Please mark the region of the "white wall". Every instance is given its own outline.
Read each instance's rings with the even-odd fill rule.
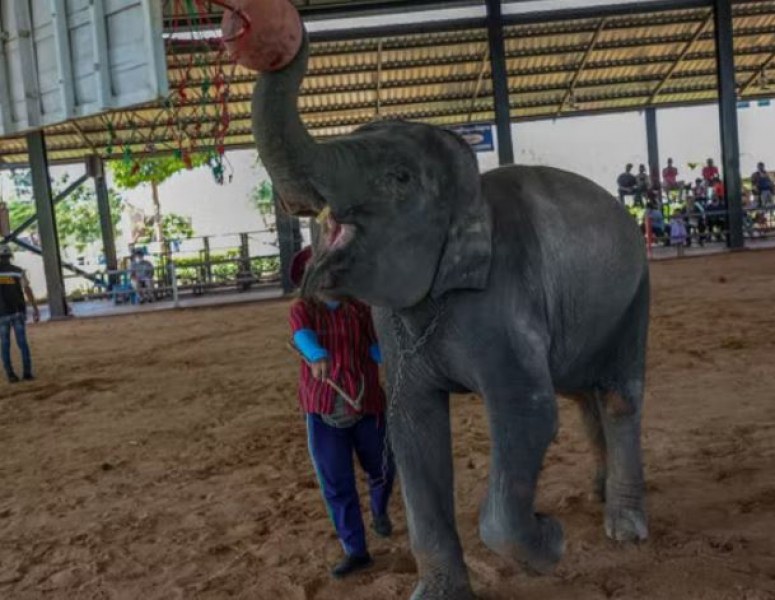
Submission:
[[[262,180],[268,178],[264,169],[256,164],[256,152],[252,150],[240,150],[226,153],[229,163],[225,164],[226,179],[223,186],[216,183],[209,168],[204,166],[192,171],[182,171],[172,177],[160,187],[160,201],[163,213],[177,213],[192,218],[193,227],[196,235],[218,235],[261,230],[263,226],[260,216],[250,203],[251,190]],[[153,210],[150,187],[146,186],[135,190],[119,192],[131,203],[151,215]]]
[[[660,158],[663,168],[669,158],[673,158],[675,166],[679,171],[679,179],[690,183],[701,176],[701,171],[708,158],[712,158],[721,170],[721,156],[718,109],[716,105],[702,106],[704,107],[666,109],[657,111],[657,117],[660,153]],[[690,163],[699,165],[691,170]]]
[[[532,121],[514,124],[512,128],[515,150],[515,161],[520,164],[551,166],[585,175],[612,193],[616,191],[616,180],[627,163],[634,163],[636,170],[639,163],[647,164],[647,150],[645,128],[645,119],[642,114],[631,112],[590,117],[566,118],[552,121]],[[497,152],[479,155],[480,167],[485,171],[498,166]]]

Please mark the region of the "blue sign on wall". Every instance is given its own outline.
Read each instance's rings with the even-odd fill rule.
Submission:
[[[493,128],[491,124],[474,124],[455,127],[450,129],[466,140],[475,152],[489,152],[494,151],[494,141]]]

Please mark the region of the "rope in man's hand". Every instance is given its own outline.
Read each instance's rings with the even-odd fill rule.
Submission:
[[[327,376],[323,380],[327,385],[336,391],[338,395],[357,412],[362,412],[362,402],[365,390],[365,383],[363,375],[361,375],[361,379],[358,396],[354,399],[331,379]],[[289,342],[285,346],[302,360],[308,367],[312,368],[312,364],[295,345]]]

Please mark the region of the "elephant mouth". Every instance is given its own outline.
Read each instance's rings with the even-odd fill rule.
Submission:
[[[356,230],[355,225],[338,222],[329,211],[325,218],[326,228],[325,226],[324,246],[323,251],[330,253],[341,250],[350,244],[355,236]]]

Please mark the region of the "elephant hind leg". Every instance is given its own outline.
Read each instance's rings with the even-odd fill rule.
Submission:
[[[639,541],[648,538],[648,528],[645,507],[645,484],[642,461],[641,428],[645,375],[645,361],[648,324],[648,280],[644,279],[642,289],[627,312],[621,324],[621,329],[605,360],[606,367],[595,390],[595,402],[602,427],[606,446],[605,523],[606,533],[610,538],[621,541]]]
[[[607,473],[605,489],[606,506],[605,511],[605,527],[607,535],[614,540],[623,541],[640,541],[648,538],[648,527],[645,506],[645,484],[642,461],[641,434],[642,396],[643,384],[637,381],[631,381],[627,384],[601,390],[597,400],[607,448],[606,459]]]
[[[605,496],[607,469],[606,462],[607,458],[607,447],[600,409],[599,394],[595,391],[575,394],[569,397],[578,404],[587,435],[590,441],[595,459],[596,469],[593,485],[595,497],[601,502],[605,502]]]

